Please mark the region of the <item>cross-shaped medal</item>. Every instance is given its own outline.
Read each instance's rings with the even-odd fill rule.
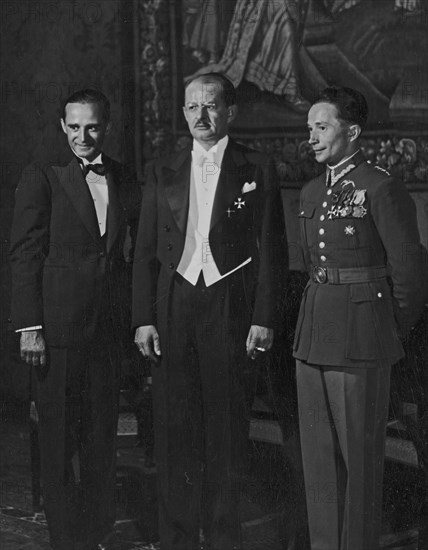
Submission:
[[[233,210],[229,207],[226,211],[228,215],[228,218],[230,218],[231,213],[233,213],[236,211],[234,210]]]
[[[239,210],[240,209],[245,205],[245,201],[240,197],[234,202],[234,206],[235,204]]]
[[[338,217],[338,213],[337,208],[333,206],[327,213],[328,217],[329,220],[334,219],[332,218]]]

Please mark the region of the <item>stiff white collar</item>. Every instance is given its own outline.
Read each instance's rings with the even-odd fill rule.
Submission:
[[[94,164],[102,164],[102,153],[100,153],[94,160],[90,161],[89,162],[86,158],[80,157],[77,155],[80,160],[82,161],[83,165]]]
[[[356,151],[351,155],[341,160],[340,162],[333,166],[327,164],[327,167],[331,170],[336,171],[338,167],[339,167],[343,164],[348,161],[356,155],[360,150],[359,148],[357,151]]]
[[[200,143],[194,139],[193,142],[193,152],[195,157],[201,156],[209,159],[222,161],[222,159],[229,140],[229,138],[227,135],[221,139],[214,145],[208,150],[204,149]]]

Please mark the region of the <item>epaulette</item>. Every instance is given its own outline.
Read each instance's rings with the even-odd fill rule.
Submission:
[[[387,170],[377,165],[374,165],[374,169],[375,168],[380,171],[385,173],[389,176],[391,175]]]

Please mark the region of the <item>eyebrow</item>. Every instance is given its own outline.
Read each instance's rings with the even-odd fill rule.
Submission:
[[[195,101],[190,101],[184,102],[188,105],[199,105],[216,104],[216,101],[212,100],[208,100],[200,103]]]
[[[74,123],[70,122],[66,124],[68,125],[66,126],[73,127],[81,126],[90,127],[98,127],[102,125],[99,123],[91,123],[84,125],[79,125],[78,123]]]
[[[317,126],[321,125],[330,126],[331,124],[325,121],[317,121],[312,124],[307,123],[307,126]]]

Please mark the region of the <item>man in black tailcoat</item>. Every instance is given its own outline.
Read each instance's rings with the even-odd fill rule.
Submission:
[[[235,88],[220,74],[209,74],[194,78],[186,86],[184,113],[193,139],[193,146],[155,162],[148,171],[136,247],[133,283],[133,324],[136,329],[135,342],[145,357],[152,361],[155,426],[155,450],[159,482],[160,537],[162,550],[193,550],[199,547],[199,534],[203,531],[206,547],[215,550],[241,549],[239,498],[244,460],[249,432],[249,414],[257,372],[257,358],[271,348],[279,310],[284,273],[282,267],[286,254],[281,198],[272,164],[261,154],[237,143],[228,137],[228,129],[237,112]]]

